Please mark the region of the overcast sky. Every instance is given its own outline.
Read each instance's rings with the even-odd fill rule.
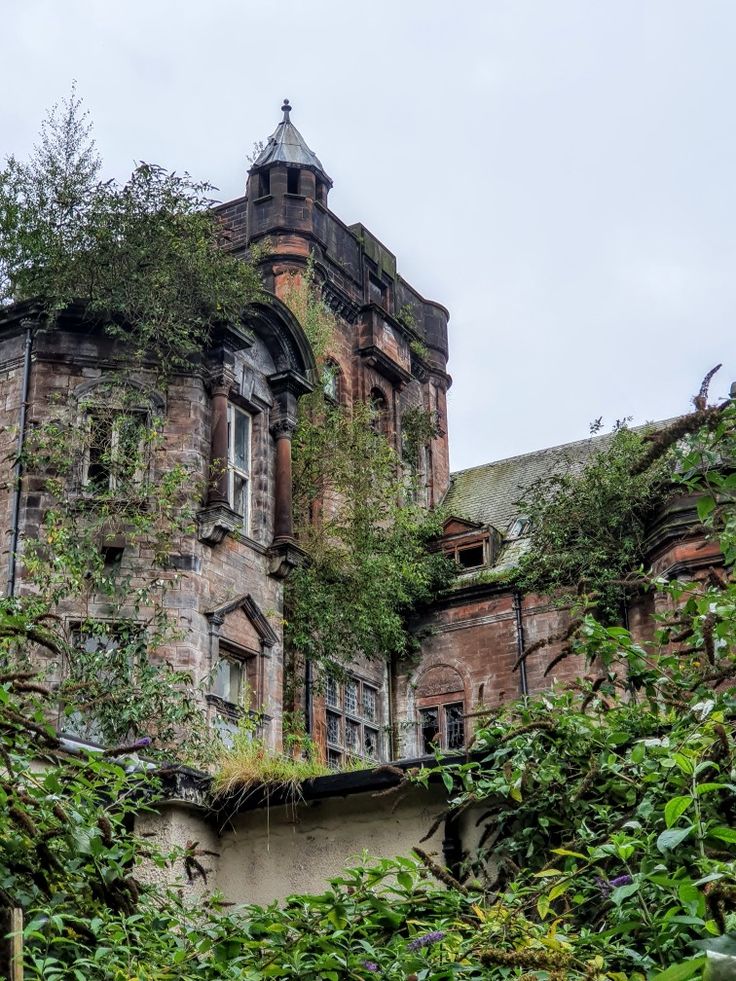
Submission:
[[[724,396],[736,374],[736,133],[733,122],[736,75],[736,4],[729,0],[368,0],[0,0],[4,79],[0,99],[0,157],[30,151],[46,108],[68,94],[73,78],[93,118],[106,174],[124,177],[136,159],[156,162],[212,181],[223,200],[242,194],[251,146],[274,131],[283,96],[294,104],[292,119],[334,180],[330,206],[348,224],[359,219],[397,254],[400,273],[425,295],[450,309],[450,438],[454,470],[586,436],[590,420],[602,415],[607,424],[630,414],[637,423],[684,412],[705,371],[723,361],[711,393]]]

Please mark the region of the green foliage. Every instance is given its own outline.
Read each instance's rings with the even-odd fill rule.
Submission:
[[[662,456],[640,473],[636,468],[649,448],[645,434],[620,427],[605,441],[594,447],[584,467],[569,466],[567,471],[544,478],[526,491],[520,510],[530,521],[530,546],[520,560],[516,579],[519,586],[526,591],[560,594],[564,603],[581,596],[604,620],[616,622],[620,617],[624,598],[642,581],[636,574],[645,558],[644,544],[649,521],[665,499],[672,469],[671,457]]]
[[[28,431],[23,460],[27,474],[45,492],[47,504],[38,537],[26,539],[22,556],[25,581],[34,592],[6,602],[4,610],[43,626],[49,677],[55,681],[62,727],[113,746],[145,736],[153,740],[153,753],[202,758],[208,751],[198,698],[189,673],[173,670],[161,654],[179,636],[166,608],[166,593],[177,583],[177,574],[168,567],[168,559],[183,534],[191,533],[198,490],[196,477],[183,465],[166,466],[162,449],[162,419],[140,410],[147,397],[141,390],[110,379],[82,404],[55,402],[51,416]],[[10,638],[0,646],[7,664],[40,663],[32,638]]]
[[[101,321],[111,335],[127,339],[129,354],[156,360],[164,373],[182,365],[200,351],[214,325],[224,321],[238,321],[244,305],[255,297],[261,287],[253,264],[231,257],[225,249],[227,232],[212,209],[211,186],[142,162],[125,184],[98,180],[100,164],[90,137],[90,126],[74,92],[60,110],[55,106],[43,124],[41,141],[28,163],[10,158],[0,176],[0,303],[36,299],[51,316],[75,301],[84,301],[90,314]]]
[[[703,950],[736,953],[736,813],[733,809],[736,703],[736,590],[731,562],[724,575],[711,570],[702,581],[652,584],[668,598],[655,640],[643,646],[624,627],[606,626],[587,615],[572,645],[572,653],[584,656],[599,677],[579,681],[575,692],[549,692],[486,714],[475,735],[473,761],[442,761],[436,771],[454,793],[454,808],[478,807],[482,819],[481,851],[470,859],[468,869],[495,898],[496,915],[522,915],[555,931],[555,937],[569,941],[573,958],[566,977],[584,977],[586,964],[598,963],[602,976],[620,981],[659,977],[701,976]],[[714,506],[700,505],[701,517],[722,535],[724,554],[730,556],[736,488],[729,474],[736,447],[736,407],[730,405],[712,415],[679,452],[678,481],[685,489],[713,495]]]
[[[436,415],[421,407],[413,407],[405,411],[401,419],[402,451],[402,456],[405,463],[410,466],[416,468],[418,463],[420,451],[441,434],[435,416]]]
[[[327,664],[348,664],[358,655],[386,658],[407,653],[413,646],[406,619],[417,605],[429,602],[449,580],[449,562],[428,548],[431,539],[441,531],[440,515],[430,513],[413,502],[413,477],[407,473],[385,436],[378,430],[371,406],[359,402],[348,408],[332,405],[319,390],[301,401],[299,423],[293,440],[294,508],[300,543],[309,554],[309,562],[294,572],[288,582],[286,635],[290,647],[303,656]],[[324,357],[337,324],[319,298],[311,265],[302,281],[293,280],[286,299],[301,319],[320,360]]]

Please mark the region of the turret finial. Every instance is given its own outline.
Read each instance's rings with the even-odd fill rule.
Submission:
[[[285,98],[282,105],[281,109],[284,114],[283,122],[289,122],[289,114],[292,108],[287,98]]]

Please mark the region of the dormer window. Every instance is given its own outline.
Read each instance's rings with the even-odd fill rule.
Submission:
[[[521,537],[528,532],[530,523],[529,519],[524,517],[519,517],[513,521],[509,528],[507,539],[516,539]]]
[[[300,172],[298,168],[291,167],[287,169],[287,193],[296,195],[299,194],[299,178]]]
[[[447,540],[443,545],[443,552],[454,560],[460,573],[484,568],[492,564],[494,560],[495,550],[493,542],[488,532],[477,532]]]
[[[479,568],[485,565],[485,551],[483,543],[481,543],[462,548],[458,548],[456,555],[456,559],[461,569],[466,570]]]

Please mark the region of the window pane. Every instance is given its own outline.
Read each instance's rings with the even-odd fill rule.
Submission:
[[[345,725],[345,743],[347,750],[358,755],[361,751],[360,738],[360,725],[356,722],[350,720],[346,720]]]
[[[123,481],[133,481],[141,473],[143,444],[147,419],[145,413],[139,412],[120,413],[115,420],[113,430],[113,468],[116,478]]]
[[[247,479],[235,471],[232,476],[233,492],[232,508],[238,514],[242,515],[244,519],[247,517],[248,507],[248,483]]]
[[[110,418],[102,418],[92,414],[88,415],[89,434],[88,459],[85,483],[99,489],[107,489],[109,485],[112,444],[112,423]]]
[[[378,749],[378,743],[379,735],[378,731],[365,726],[364,731],[364,753],[366,757],[377,758],[379,754]]]
[[[347,713],[356,714],[358,713],[358,685],[356,681],[352,679],[348,679],[345,683],[345,710]]]
[[[340,752],[333,750],[328,750],[328,754],[327,758],[328,766],[332,769],[339,769],[342,763],[342,755]]]
[[[236,469],[248,474],[249,470],[250,446],[250,417],[237,409],[233,408],[232,419],[232,463]]]
[[[429,708],[420,710],[419,715],[421,735],[421,743],[423,752],[430,754],[434,752],[437,747],[437,736],[439,735],[438,712],[438,708]]]
[[[364,684],[363,689],[363,715],[368,721],[376,721],[376,690]]]
[[[328,742],[339,745],[342,743],[341,734],[341,717],[328,711],[326,719],[327,723],[327,738]]]
[[[446,749],[460,749],[464,747],[465,741],[464,714],[464,708],[462,703],[451,705],[445,706],[446,743]]]
[[[325,697],[327,705],[336,708],[340,708],[339,693],[339,688],[338,683],[334,676],[328,675],[326,680]]]
[[[229,660],[222,657],[218,662],[216,674],[213,683],[213,693],[224,701],[236,705],[240,703],[242,671],[242,667],[239,662]]]

